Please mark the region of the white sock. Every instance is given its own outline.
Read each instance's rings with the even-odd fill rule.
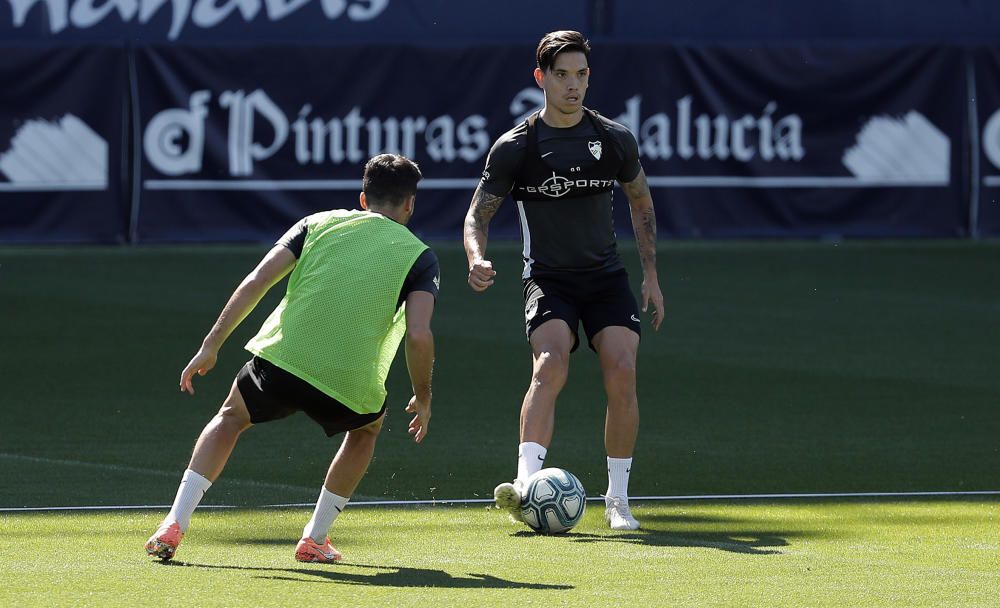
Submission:
[[[191,516],[205,494],[212,484],[208,479],[191,469],[187,469],[184,473],[170,511],[164,521],[178,523],[182,532],[186,533],[190,525]]]
[[[303,538],[310,537],[316,542],[320,544],[324,543],[333,522],[344,508],[349,500],[349,497],[343,497],[329,491],[323,486],[312,517],[303,530]]]
[[[542,469],[547,452],[546,448],[539,444],[534,442],[524,442],[519,444],[518,455],[517,479],[525,480],[533,474]]]
[[[617,458],[607,457],[608,469],[608,475],[609,483],[606,497],[617,497],[624,498],[627,502],[628,496],[628,487],[630,471],[632,463],[632,458]]]

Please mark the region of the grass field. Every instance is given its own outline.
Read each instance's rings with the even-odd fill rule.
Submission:
[[[527,534],[482,505],[348,509],[335,526],[335,541],[351,562],[337,567],[306,567],[291,560],[291,550],[309,509],[260,509],[260,505],[312,502],[336,445],[303,417],[248,430],[226,471],[203,502],[242,509],[200,511],[178,558],[185,566],[166,567],[144,561],[140,547],[164,511],[0,512],[0,605],[151,605],[180,592],[190,605],[290,604],[305,593],[354,605],[494,605],[498,603],[578,605],[632,601],[653,605],[922,606],[993,606],[998,585],[997,500],[986,496],[955,499],[641,502],[642,531],[616,536],[602,530],[596,508],[571,535],[544,539]],[[1000,325],[1000,244],[959,242],[670,244],[661,247],[660,268],[668,313],[662,332],[643,335],[638,372],[642,427],[633,470],[633,496],[752,493],[1000,490],[1000,376],[996,370]],[[224,347],[218,369],[200,381],[195,398],[177,392],[177,376],[233,288],[265,249],[261,247],[0,249],[2,412],[0,431],[0,507],[169,504],[195,438],[247,356],[240,348],[278,299],[270,296]],[[488,294],[474,295],[464,284],[464,256],[455,244],[436,246],[444,270],[434,327],[438,356],[433,420],[426,443],[415,447],[405,434],[406,374],[398,364],[390,378],[390,404],[396,403],[358,499],[480,499],[513,473],[519,403],[528,378],[529,358],[521,327],[518,250],[514,245],[491,245],[500,280]],[[573,357],[570,381],[559,402],[556,434],[547,463],[576,472],[592,497],[604,490],[603,401],[595,357],[583,350]],[[636,253],[624,250],[635,277]]]
[[[638,512],[646,527],[636,533],[611,533],[599,526],[600,514],[592,508],[578,528],[565,536],[543,537],[520,530],[497,513],[480,507],[386,508],[350,508],[335,525],[346,562],[335,566],[299,564],[292,559],[290,541],[301,532],[304,510],[205,511],[171,566],[144,560],[137,550],[161,514],[127,512],[61,515],[26,515],[4,521],[3,545],[12,558],[3,559],[0,604],[7,606],[125,606],[178,604],[192,606],[279,606],[312,603],[351,606],[582,606],[605,605],[664,606],[995,606],[1000,577],[999,505],[950,502],[639,505]],[[58,560],[37,548],[68,543],[74,551]]]

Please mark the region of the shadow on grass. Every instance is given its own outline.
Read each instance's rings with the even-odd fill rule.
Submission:
[[[788,542],[782,533],[768,533],[710,532],[688,533],[668,532],[653,530],[638,530],[633,532],[602,535],[581,533],[577,534],[570,533],[574,542],[616,542],[659,547],[702,548],[714,549],[734,553],[757,555],[769,555],[782,554],[777,548],[789,546]]]
[[[690,526],[692,522],[679,518],[660,518],[655,516],[643,517],[644,527],[640,530],[624,532],[615,532],[611,531],[601,534],[571,531],[559,536],[574,542],[587,543],[619,543],[657,547],[698,548],[713,549],[733,553],[756,555],[773,555],[782,553],[779,548],[789,546],[788,538],[805,536],[805,533],[794,531],[766,531],[754,530],[738,531],[731,528],[700,530],[667,530],[658,528],[664,523],[660,519],[676,521]],[[518,537],[535,537],[536,533],[524,530],[512,534]],[[707,518],[696,518],[695,523],[726,523]]]
[[[469,573],[463,577],[454,576],[444,571],[431,569],[357,564],[338,564],[326,569],[296,568],[273,568],[201,564],[178,561],[158,562],[166,566],[245,571],[255,573],[251,578],[298,582],[326,582],[353,585],[382,586],[403,588],[412,587],[498,589],[568,590],[575,588],[570,585],[558,585],[512,581],[486,574]]]

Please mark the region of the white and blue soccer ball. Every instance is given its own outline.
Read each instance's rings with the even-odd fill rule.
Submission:
[[[586,504],[586,494],[580,481],[568,471],[558,468],[545,468],[532,475],[526,480],[522,494],[521,512],[524,522],[535,531],[542,534],[555,534],[568,531],[579,522],[584,513]]]

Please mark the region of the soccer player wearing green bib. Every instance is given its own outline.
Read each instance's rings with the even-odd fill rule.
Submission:
[[[241,433],[252,425],[284,418],[300,410],[322,426],[328,436],[347,433],[331,464],[312,517],[295,550],[297,561],[330,563],[342,558],[331,544],[327,533],[367,470],[386,411],[385,379],[403,337],[413,395],[405,409],[413,415],[408,430],[418,444],[426,437],[431,413],[431,386],[434,346],[430,324],[439,284],[439,265],[434,253],[405,227],[413,212],[417,184],[422,176],[416,164],[400,155],[382,154],[367,161],[360,200],[361,210],[333,210],[308,216],[291,228],[235,290],[197,352],[180,375],[180,390],[194,394],[192,379],[213,369],[222,344],[271,287],[291,272],[285,296],[246,347],[254,356],[239,372],[222,407],[202,431],[169,513],[145,546],[148,555],[171,560],[204,493],[220,475]]]

